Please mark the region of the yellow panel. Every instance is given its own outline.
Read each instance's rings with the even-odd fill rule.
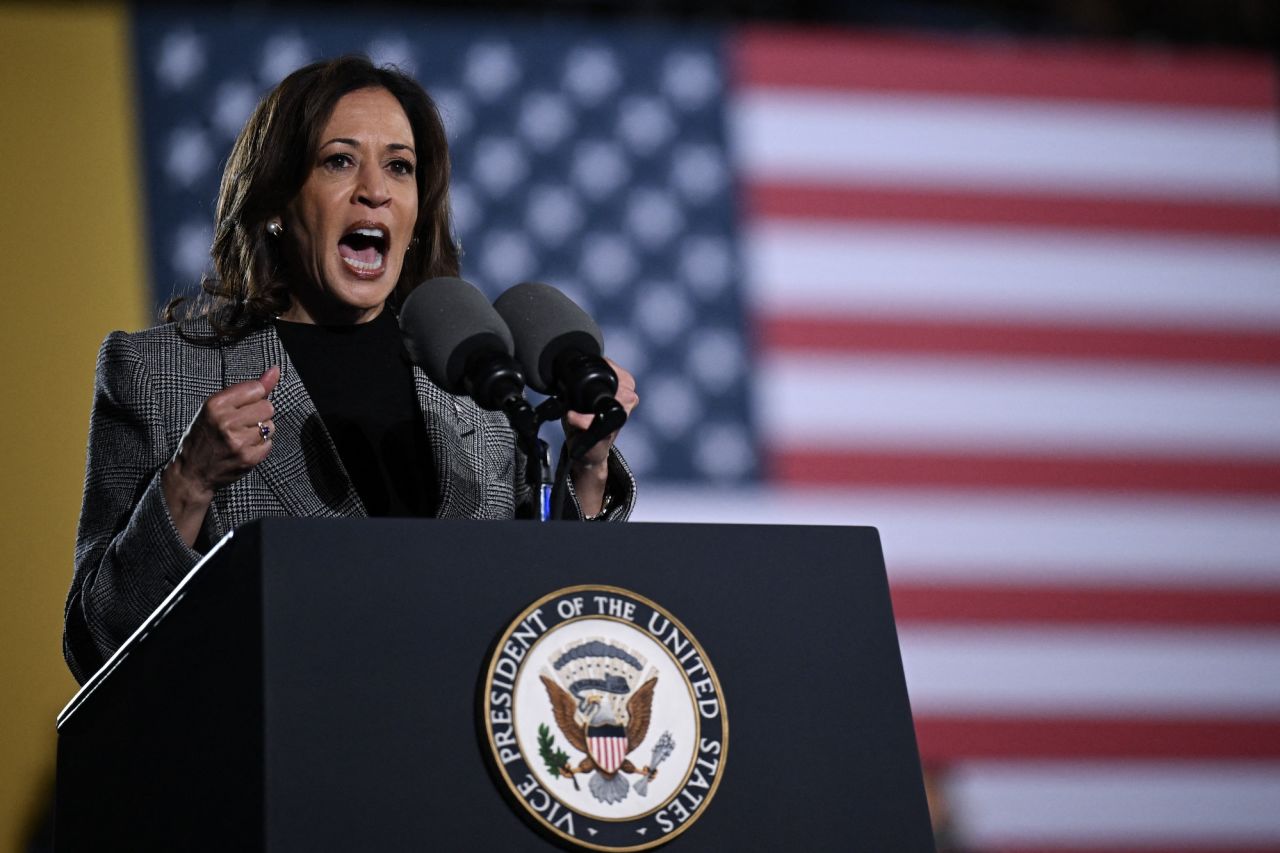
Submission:
[[[61,612],[70,579],[96,349],[108,330],[144,326],[145,284],[140,222],[141,188],[136,158],[127,12],[121,3],[76,4],[0,4],[0,114],[4,125],[0,167],[0,256],[4,261],[5,333],[0,336],[4,373],[0,444],[4,482],[0,497],[4,528],[0,543],[0,791],[0,850],[16,850],[52,778],[55,715],[76,688],[60,657]]]

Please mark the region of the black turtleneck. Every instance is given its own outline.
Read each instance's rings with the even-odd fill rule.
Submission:
[[[327,326],[277,320],[275,324],[283,344],[314,403],[343,464],[370,516],[430,516],[434,514],[434,469],[414,383],[411,363],[403,347],[396,318],[388,309],[369,323]]]

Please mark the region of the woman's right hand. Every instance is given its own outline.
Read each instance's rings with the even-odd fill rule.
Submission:
[[[212,395],[205,401],[182,437],[176,452],[161,473],[161,485],[172,520],[185,543],[190,547],[194,544],[216,489],[233,483],[266,458],[271,448],[270,432],[264,439],[260,424],[274,431],[272,404],[268,398],[280,378],[280,367],[272,366],[258,379],[232,385]]]

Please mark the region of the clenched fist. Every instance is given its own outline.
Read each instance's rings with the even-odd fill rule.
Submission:
[[[258,379],[232,385],[212,395],[204,402],[184,434],[174,455],[161,473],[161,485],[171,517],[178,531],[188,546],[193,546],[216,489],[233,483],[266,458],[271,448],[270,433],[275,427],[271,419],[275,411],[268,397],[280,378],[280,367],[272,366]]]

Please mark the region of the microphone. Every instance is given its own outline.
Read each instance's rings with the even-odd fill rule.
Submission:
[[[524,396],[525,376],[513,357],[514,345],[511,330],[477,287],[457,277],[436,277],[423,282],[406,297],[399,319],[403,339],[410,356],[438,386],[451,393],[469,395],[482,408],[504,412],[526,457],[525,477],[529,481],[533,516],[544,522],[551,517],[552,478],[547,443],[538,438],[540,419]]]
[[[595,420],[572,452],[576,459],[607,434],[620,428],[626,422],[626,411],[614,397],[617,387],[617,375],[603,358],[603,337],[597,324],[579,306],[558,290],[546,284],[525,282],[510,288],[493,305],[512,333],[515,356],[525,368],[529,385],[540,392],[556,397],[571,410],[595,415]]]
[[[468,395],[485,409],[512,412],[513,408],[531,411],[523,396],[524,376],[513,357],[514,345],[510,330],[479,289],[460,278],[438,277],[426,281],[412,291],[401,309],[399,320],[403,339],[410,356],[434,382],[450,393]]]

